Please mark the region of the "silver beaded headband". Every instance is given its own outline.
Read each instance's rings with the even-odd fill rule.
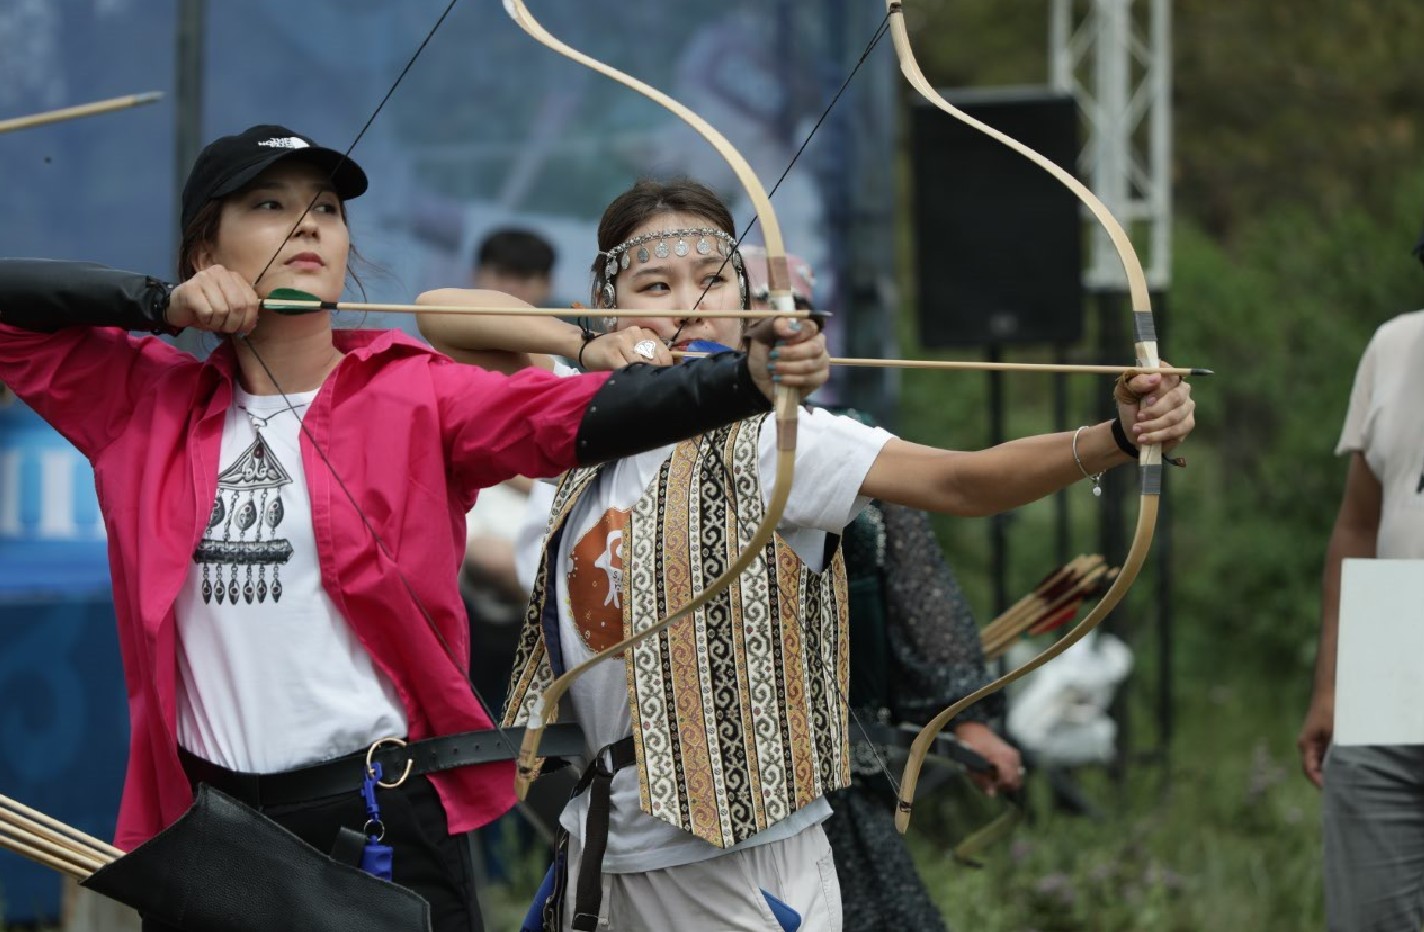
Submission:
[[[639,264],[646,264],[654,258],[664,259],[672,255],[683,257],[694,251],[701,256],[715,254],[728,259],[737,273],[742,307],[747,305],[748,286],[742,259],[735,240],[725,232],[717,228],[701,227],[661,230],[634,237],[598,255],[603,261],[601,281],[596,283],[595,291],[604,307],[616,308],[616,293],[614,279],[621,270],[628,270],[635,256]],[[698,237],[695,245],[688,244],[687,237]],[[675,245],[669,246],[668,241],[675,238]],[[657,242],[650,250],[646,244]]]

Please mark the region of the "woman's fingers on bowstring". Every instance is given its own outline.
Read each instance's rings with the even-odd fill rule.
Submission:
[[[224,274],[217,276],[215,282],[227,310],[224,332],[233,333],[248,333],[255,327],[260,307],[260,298],[250,284],[237,273],[224,270]]]
[[[217,333],[247,333],[255,326],[260,302],[256,293],[246,281],[235,273],[220,266],[211,266],[199,272],[176,288],[170,296],[169,323],[179,327],[191,327]]]
[[[642,363],[650,363],[656,365],[671,365],[674,361],[668,348],[660,336],[653,331],[642,327],[630,326],[614,333],[612,343],[621,357],[623,364]]]
[[[615,370],[634,363],[649,363],[657,365],[671,365],[673,360],[666,346],[655,332],[639,327],[628,327],[621,330],[601,334],[586,345],[583,355],[585,367],[595,370]]]
[[[648,362],[659,366],[672,365],[675,361],[667,344],[655,331],[641,327],[625,328],[631,362]]]

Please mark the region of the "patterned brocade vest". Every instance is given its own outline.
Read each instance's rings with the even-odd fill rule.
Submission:
[[[743,841],[849,781],[847,690],[849,675],[846,575],[839,545],[822,573],[811,572],[778,533],[737,582],[696,613],[635,646],[625,660],[642,811],[722,848]],[[755,418],[679,444],[632,509],[623,543],[622,618],[624,636],[644,629],[693,599],[742,551],[765,513],[758,466],[758,439],[764,418]],[[504,725],[523,725],[543,689],[564,670],[553,571],[568,515],[599,474],[600,466],[568,473],[558,490],[516,660]]]

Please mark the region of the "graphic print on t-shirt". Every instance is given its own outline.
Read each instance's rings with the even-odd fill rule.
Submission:
[[[217,492],[206,531],[192,559],[203,566],[202,596],[205,603],[244,600],[249,604],[265,602],[269,592],[276,603],[282,595],[279,567],[289,561],[293,551],[290,542],[275,536],[285,514],[280,489],[293,482],[290,474],[277,459],[259,430],[253,443],[219,475]],[[266,579],[270,567],[271,586]]]
[[[579,608],[571,613],[581,638],[589,649],[598,652],[623,639],[623,607],[624,543],[631,509],[608,509],[572,548],[567,586],[570,604]]]

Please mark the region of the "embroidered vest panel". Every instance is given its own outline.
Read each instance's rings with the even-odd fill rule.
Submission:
[[[734,585],[697,613],[636,646],[625,660],[643,811],[719,846],[729,847],[782,820],[815,799],[846,784],[849,778],[847,696],[849,673],[846,575],[839,547],[823,573],[812,573],[778,534]],[[624,555],[623,616],[625,633],[641,630],[688,603],[741,553],[765,513],[758,467],[759,417],[679,444],[630,512]],[[551,663],[545,637],[558,635],[545,616],[552,584],[542,564],[529,608],[505,724],[521,724],[560,663]],[[552,567],[564,520],[592,479],[581,470],[567,477],[556,498],[544,560]]]
[[[543,692],[565,668],[561,661],[557,663],[558,674],[546,642],[546,633],[553,638],[556,653],[559,652],[556,587],[552,576],[565,523],[577,501],[598,476],[601,466],[570,470],[561,481],[552,504],[550,519],[525,616],[525,621],[516,651],[512,675],[501,723],[502,727],[524,726]],[[546,717],[546,723],[554,720],[558,710],[553,710]]]

